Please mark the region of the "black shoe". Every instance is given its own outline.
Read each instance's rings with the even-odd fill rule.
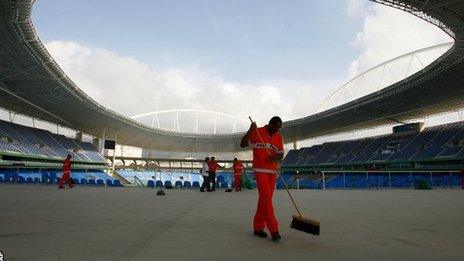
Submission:
[[[205,190],[200,190],[200,192],[205,192]]]
[[[262,230],[258,230],[260,231],[253,231],[253,235],[260,237],[265,238],[267,237],[267,233]]]
[[[280,234],[278,233],[280,232],[276,232],[272,234],[271,235],[272,241],[277,242],[282,238]]]

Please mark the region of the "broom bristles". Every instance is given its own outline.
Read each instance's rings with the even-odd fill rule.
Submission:
[[[305,218],[301,216],[296,215],[292,215],[293,218],[291,223],[290,228],[309,233],[315,235],[319,235],[320,233],[320,222],[309,218]]]

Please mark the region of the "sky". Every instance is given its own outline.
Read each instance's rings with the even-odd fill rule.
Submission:
[[[50,53],[62,68],[79,87],[104,106],[128,116],[154,111],[170,109],[206,109],[230,114],[246,119],[249,114],[263,124],[273,115],[280,115],[284,121],[312,114],[322,102],[336,89],[355,75],[391,58],[428,46],[453,41],[450,37],[437,28],[409,14],[364,0],[314,0],[310,1],[244,0],[200,0],[196,1],[176,0],[141,0],[136,2],[113,0],[44,0],[35,2],[32,17],[39,36]]]

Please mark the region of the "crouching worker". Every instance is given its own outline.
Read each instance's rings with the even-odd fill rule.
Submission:
[[[71,166],[72,164],[71,159],[72,157],[69,153],[63,163],[62,176],[59,183],[59,187],[60,189],[64,189],[64,183],[68,184],[69,188],[72,188],[73,186],[73,185],[71,181]]]
[[[276,184],[277,171],[278,167],[278,163],[283,157],[283,143],[280,131],[282,124],[282,120],[276,116],[270,120],[268,125],[258,128],[255,122],[251,124],[249,129],[243,137],[241,141],[241,148],[247,147],[251,143],[253,151],[253,170],[255,174],[258,192],[258,200],[257,209],[253,221],[254,235],[261,237],[267,237],[267,233],[263,231],[267,227],[270,233],[273,241],[277,241],[281,239],[278,228],[279,224],[275,216],[272,199]]]

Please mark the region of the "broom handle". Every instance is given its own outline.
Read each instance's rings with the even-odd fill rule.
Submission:
[[[302,217],[302,216],[297,205],[288,188],[287,184],[281,174],[275,161],[273,161],[274,165],[275,165],[277,174],[278,174],[282,181],[284,185],[285,189],[289,196],[293,204],[293,205],[297,212],[300,217]],[[262,144],[264,142],[259,132],[257,131],[256,131],[260,141],[261,141]],[[272,157],[267,149],[265,149],[269,157]],[[253,121],[251,117],[249,116],[251,123],[253,123]]]

